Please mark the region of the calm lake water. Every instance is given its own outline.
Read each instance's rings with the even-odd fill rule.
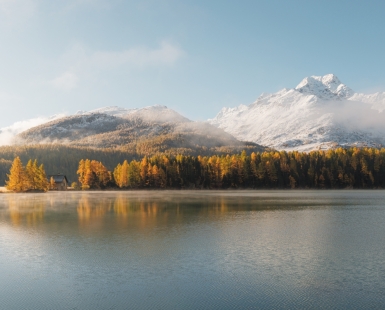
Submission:
[[[292,308],[353,309],[385,309],[385,191],[142,191],[138,192],[79,192],[36,194],[0,194],[0,309],[269,309]]]

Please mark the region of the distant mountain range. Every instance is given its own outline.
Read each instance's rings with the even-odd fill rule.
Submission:
[[[265,149],[257,144],[239,141],[231,135],[216,127],[206,122],[193,122],[165,106],[156,105],[140,109],[127,109],[116,107],[110,107],[102,108],[88,112],[79,111],[74,115],[59,118],[31,128],[17,135],[14,144],[45,144],[56,143],[74,146],[100,148],[118,148],[135,151],[139,154],[149,154],[163,152],[181,153],[186,154],[226,152],[238,152],[245,148],[255,151],[261,151]]]
[[[226,152],[239,151],[246,147],[252,150],[263,150],[268,147],[280,150],[293,150],[308,151],[316,149],[327,149],[339,147],[361,146],[382,147],[385,142],[385,93],[378,93],[367,95],[355,92],[343,83],[333,74],[322,76],[313,76],[305,78],[293,89],[284,89],[272,94],[262,94],[254,103],[233,108],[223,108],[214,118],[204,122],[195,122],[164,106],[157,105],[139,109],[128,109],[117,107],[106,107],[87,112],[82,110],[71,116],[56,115],[48,119],[36,119],[5,128],[0,129],[0,140],[5,136],[14,137],[12,143],[16,145],[57,143],[65,145],[98,148],[123,148],[137,151],[141,154],[172,151],[172,152],[195,153],[220,150]],[[17,128],[23,128],[30,128],[18,134]]]
[[[248,106],[243,105],[233,108],[223,108],[214,119],[209,119],[209,123],[222,129],[231,134],[239,140],[250,141],[280,150],[297,150],[308,151],[316,149],[326,149],[338,147],[362,146],[379,147],[385,144],[385,93],[377,93],[369,95],[357,93],[344,84],[333,74],[322,76],[313,76],[303,79],[295,89],[284,89],[272,94],[263,94],[253,103]]]

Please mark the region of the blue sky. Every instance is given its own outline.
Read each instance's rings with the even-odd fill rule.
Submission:
[[[157,104],[165,105],[194,120],[202,120],[214,117],[222,107],[251,103],[263,92],[274,92],[284,87],[294,87],[306,76],[333,73],[354,90],[360,92],[385,91],[385,18],[385,1],[273,1],[206,1],[146,0],[142,1],[104,0],[0,0],[0,127],[8,126],[15,121],[65,112],[69,113],[112,105],[134,108]]]

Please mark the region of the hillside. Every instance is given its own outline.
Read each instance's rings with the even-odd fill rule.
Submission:
[[[116,148],[143,155],[149,155],[159,152],[190,154],[213,152],[229,152],[238,151],[244,148],[251,148],[255,151],[262,151],[264,148],[254,143],[241,142],[221,129],[204,122],[193,122],[174,111],[163,106],[154,106],[146,108],[130,110],[114,107],[110,107],[88,112],[79,112],[75,115],[63,117],[40,125],[27,130],[16,136],[16,145],[47,144],[55,143],[72,146],[98,148]]]

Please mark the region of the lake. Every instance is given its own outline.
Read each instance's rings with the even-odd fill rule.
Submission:
[[[331,309],[385,309],[385,191],[168,191],[62,192],[39,194],[0,194],[0,309],[278,309],[282,308]]]

